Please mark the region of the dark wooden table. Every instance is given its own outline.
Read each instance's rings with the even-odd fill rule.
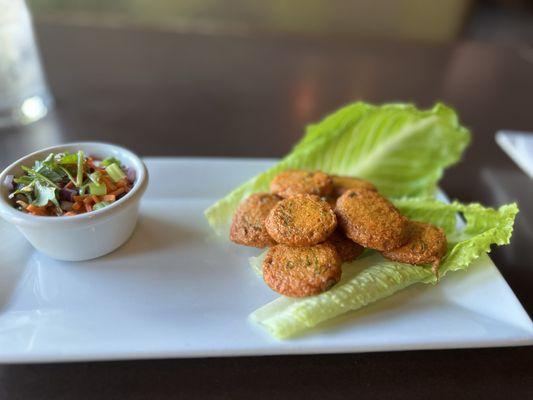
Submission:
[[[275,36],[207,36],[129,28],[103,28],[41,23],[36,26],[49,79],[57,101],[57,110],[44,120],[23,129],[0,131],[0,167],[37,148],[61,142],[80,140],[103,140],[123,144],[144,155],[266,157],[283,156],[302,133],[304,126],[343,104],[360,98],[372,102],[411,101],[425,108],[440,99],[456,107],[464,123],[472,129],[474,140],[462,163],[448,171],[441,185],[452,198],[494,205],[517,200],[521,209],[511,246],[493,251],[492,257],[530,315],[533,310],[533,182],[520,171],[494,143],[494,132],[503,128],[533,130],[533,66],[523,50],[470,42],[439,46]],[[517,348],[405,352],[312,356],[203,359],[45,365],[0,365],[0,399],[191,398],[382,398],[531,398],[533,394],[533,348]]]

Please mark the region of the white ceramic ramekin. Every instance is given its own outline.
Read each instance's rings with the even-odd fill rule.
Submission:
[[[110,253],[127,241],[133,232],[137,221],[140,200],[148,185],[148,172],[140,158],[130,151],[116,145],[94,142],[80,142],[51,147],[32,153],[18,160],[5,169],[0,175],[0,216],[19,230],[36,249],[49,256],[56,259],[72,261],[89,260]],[[20,165],[32,166],[35,160],[46,158],[49,153],[70,152],[76,152],[81,149],[85,154],[103,158],[113,156],[120,160],[125,166],[134,170],[136,176],[134,185],[131,191],[118,201],[102,209],[88,213],[69,217],[36,216],[24,213],[14,208],[12,202],[8,198],[8,189],[3,183],[7,175],[20,176],[23,172]]]

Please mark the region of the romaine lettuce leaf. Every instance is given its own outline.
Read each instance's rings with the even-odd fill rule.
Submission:
[[[444,168],[458,161],[471,138],[468,130],[459,124],[456,113],[451,109],[439,103],[429,110],[419,110],[410,104],[390,104],[379,106],[358,102],[342,108],[318,123],[308,127],[305,135],[289,154],[274,166],[240,186],[206,210],[205,215],[210,225],[218,234],[227,235],[232,217],[239,203],[254,192],[268,191],[270,182],[278,172],[291,168],[319,170],[332,174],[355,176],[370,180],[377,186],[381,193],[389,197],[416,196],[432,196]]]
[[[339,283],[330,290],[317,296],[300,299],[281,297],[255,311],[250,318],[266,328],[269,333],[278,338],[286,338],[302,332],[322,322],[389,296],[402,289],[416,283],[436,283],[437,279],[429,266],[414,266],[385,260],[378,252],[343,266],[343,277]],[[465,205],[458,203],[447,204],[433,200],[412,198],[396,201],[397,206],[412,219],[435,224],[446,230],[448,241],[448,251],[443,260],[439,272],[440,280],[447,272],[467,268],[476,258],[489,251],[492,244],[501,245],[509,243],[513,228],[514,219],[518,211],[516,204],[505,205],[496,210],[476,204]],[[466,222],[456,229],[455,224],[456,213],[462,214]],[[260,258],[250,261],[257,268]]]

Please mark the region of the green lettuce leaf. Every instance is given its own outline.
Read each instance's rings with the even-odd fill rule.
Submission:
[[[432,196],[445,167],[457,162],[470,140],[469,131],[460,125],[456,114],[451,108],[439,103],[429,110],[420,110],[410,104],[390,104],[379,106],[358,102],[342,108],[318,123],[308,127],[304,136],[291,152],[274,166],[240,186],[206,210],[205,214],[208,221],[217,234],[227,235],[232,217],[239,203],[252,193],[269,190],[270,181],[281,171],[292,168],[323,171],[327,173],[360,177],[372,181],[384,195],[391,197],[414,196]]]
[[[437,279],[429,266],[415,266],[385,260],[379,253],[374,253],[370,256],[343,265],[343,276],[340,282],[330,290],[317,296],[300,299],[281,297],[257,310],[251,315],[251,319],[266,328],[269,333],[278,338],[286,338],[302,332],[322,322],[389,296],[415,283],[436,283]],[[511,236],[515,217],[518,211],[516,204],[505,205],[496,210],[476,204],[465,205],[455,202],[451,204],[442,203],[434,200],[412,198],[395,201],[402,212],[416,220],[433,223],[447,230],[448,250],[442,262],[439,272],[440,280],[449,272],[467,268],[476,258],[490,251],[490,246],[508,244]],[[461,213],[466,223],[455,224],[456,213]],[[261,259],[256,259],[251,262],[257,268]]]

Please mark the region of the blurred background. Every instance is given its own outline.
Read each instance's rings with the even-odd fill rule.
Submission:
[[[527,79],[533,67],[533,0],[281,0],[261,1],[239,0],[28,0],[45,69],[63,126],[68,130],[70,138],[103,138],[120,142],[125,138],[142,137],[144,129],[150,129],[155,137],[176,137],[175,121],[195,133],[183,148],[160,148],[159,143],[144,143],[133,150],[143,150],[145,154],[174,154],[245,156],[283,155],[301,134],[305,125],[348,102],[358,100],[374,102],[408,101],[427,108],[440,99],[457,108],[465,123],[484,135],[501,128],[529,129],[531,124],[530,113],[523,101],[530,98]],[[214,129],[224,133],[228,140],[213,146],[205,146],[205,133]],[[206,110],[213,111],[209,119],[197,119]],[[506,113],[501,113],[501,102],[506,101]]]
[[[357,100],[379,103],[394,101],[412,102],[421,107],[428,107],[441,100],[456,108],[465,124],[481,137],[492,137],[497,129],[533,129],[530,108],[533,61],[533,0],[281,0],[261,1],[239,0],[27,0],[35,22],[36,37],[43,57],[44,69],[56,103],[52,130],[69,139],[92,139],[124,142],[146,155],[282,156],[300,136],[305,126],[346,103]],[[165,138],[179,138],[187,141],[185,146],[160,146]],[[210,146],[205,141],[215,131],[227,139]],[[483,163],[487,155],[472,151],[468,154]],[[506,156],[494,147],[494,157],[504,160]],[[148,142],[144,139],[148,130],[155,140]]]
[[[37,18],[69,20],[77,23],[124,24],[141,24],[166,29],[207,33],[227,32],[240,33],[287,33],[301,35],[313,35],[382,38],[407,41],[411,40],[427,42],[448,42],[461,38],[472,38],[518,44],[531,39],[533,34],[532,0],[450,0],[438,1],[416,0],[288,0],[253,1],[247,0],[113,0],[29,0],[30,4]]]

